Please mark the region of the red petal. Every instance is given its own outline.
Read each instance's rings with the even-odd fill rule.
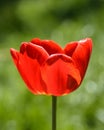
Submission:
[[[13,59],[14,63],[17,64],[18,58],[18,53],[15,49],[11,48],[10,51],[11,54]]]
[[[20,47],[20,53],[24,54],[25,50],[26,52],[26,46],[29,44],[27,42],[23,42]]]
[[[67,45],[65,49],[64,49],[66,54],[70,56],[70,52],[72,52],[71,55],[72,59],[76,62],[76,65],[80,72],[82,78],[82,80],[84,76],[88,65],[89,60],[92,50],[92,40],[89,38],[87,38],[78,42],[74,42],[70,44]],[[69,53],[68,51],[69,49]]]
[[[41,40],[37,38],[35,38],[31,40],[31,42],[37,45],[41,46],[47,51],[49,55],[57,53],[63,53],[63,50],[62,49],[58,44],[51,40]]]
[[[28,89],[35,94],[42,94],[46,93],[46,88],[44,83],[42,79],[41,80],[40,69],[40,65],[36,59],[31,59],[31,58],[27,56],[26,52],[23,53],[23,54],[16,51],[12,49],[11,50],[12,57],[17,68],[20,74],[27,85]],[[23,43],[22,48],[24,45]]]
[[[59,96],[69,93],[75,89],[77,88],[80,83],[81,80],[79,72],[74,63],[72,59],[69,57],[63,54],[53,54],[55,55],[51,55],[44,66],[41,71],[42,78],[46,84],[47,86],[47,93],[51,95],[58,96]]]
[[[33,59],[37,59],[37,61],[38,61],[40,65],[44,63],[49,56],[48,54],[42,46],[41,48],[41,46],[30,43],[29,43],[26,48],[27,55],[31,58]]]
[[[68,44],[67,44],[64,50],[65,54],[71,57],[73,54],[78,44],[78,42],[72,42]]]

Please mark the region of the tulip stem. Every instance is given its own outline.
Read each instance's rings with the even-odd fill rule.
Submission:
[[[56,116],[57,104],[57,97],[56,96],[52,96],[52,130],[56,130]]]

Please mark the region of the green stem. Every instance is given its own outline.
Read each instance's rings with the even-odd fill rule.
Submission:
[[[56,130],[56,116],[57,104],[57,97],[56,96],[52,96],[52,130]]]

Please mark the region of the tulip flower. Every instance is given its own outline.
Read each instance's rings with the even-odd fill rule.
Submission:
[[[88,64],[92,49],[92,42],[90,38],[88,38],[78,41],[73,42],[66,44],[65,48],[61,48],[58,44],[51,40],[41,40],[37,38],[33,38],[30,42],[23,42],[20,47],[20,51],[19,52],[14,49],[11,49],[11,54],[15,64],[19,72],[27,86],[30,91],[34,94],[43,94],[47,95],[60,96],[68,94],[77,89],[80,85],[84,77]]]
[[[30,91],[34,94],[40,95],[41,94],[48,95],[52,95],[52,130],[56,130],[56,105],[57,101],[55,97],[65,95],[70,93],[77,89],[80,85],[85,75],[86,71],[89,61],[92,49],[92,39],[88,38],[82,40],[69,43],[63,48],[61,48],[58,44],[51,40],[40,40],[39,38],[35,38],[28,42],[23,42],[20,47],[20,51],[16,51],[16,50],[11,48],[10,51],[14,62],[20,74],[27,86]]]

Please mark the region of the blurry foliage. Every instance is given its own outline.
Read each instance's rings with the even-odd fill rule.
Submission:
[[[84,81],[79,89],[71,94],[66,96],[58,97],[58,115],[57,120],[59,130],[104,130],[104,66],[104,28],[104,0],[56,0],[8,0],[0,0],[0,130],[46,130],[51,129],[51,96],[35,96],[28,91],[25,87],[24,83],[21,79],[13,63],[8,49],[12,47],[18,49],[22,41],[28,41],[34,37],[39,37],[42,39],[50,39],[54,40],[62,45],[60,46],[65,46],[66,43],[72,41],[79,40],[86,37],[91,37],[93,40],[93,51],[90,64]]]

